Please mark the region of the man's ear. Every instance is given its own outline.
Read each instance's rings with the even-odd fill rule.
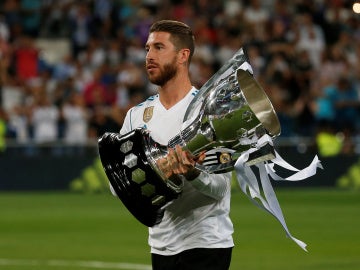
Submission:
[[[188,49],[182,49],[179,51],[179,55],[178,60],[180,64],[183,64],[188,62],[189,60],[190,54],[190,50]]]

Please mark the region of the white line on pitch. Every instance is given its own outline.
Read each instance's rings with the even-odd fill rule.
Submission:
[[[0,265],[6,266],[4,265],[29,266],[73,266],[93,268],[108,269],[144,270],[151,270],[151,266],[147,265],[140,264],[124,263],[109,262],[95,261],[82,261],[60,260],[39,260],[27,259],[29,260],[23,259],[12,259],[0,258]]]

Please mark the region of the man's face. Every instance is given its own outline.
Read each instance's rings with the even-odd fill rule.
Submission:
[[[164,32],[154,32],[149,35],[147,42],[145,46],[147,52],[146,59],[146,68],[149,79],[153,84],[161,86],[165,84],[175,76],[177,72],[177,52],[175,47],[169,39],[171,34]]]

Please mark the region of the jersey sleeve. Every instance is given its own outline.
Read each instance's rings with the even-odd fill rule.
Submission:
[[[124,120],[123,124],[120,130],[120,134],[123,135],[131,131],[132,129],[131,117],[133,109],[129,109],[127,113]]]
[[[231,172],[220,174],[210,174],[205,172],[201,172],[199,176],[190,182],[197,190],[208,196],[218,200],[222,199],[229,191],[230,193],[231,185]]]

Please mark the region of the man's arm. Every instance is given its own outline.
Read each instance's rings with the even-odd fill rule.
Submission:
[[[190,182],[195,188],[204,194],[217,200],[219,200],[223,198],[227,192],[229,192],[231,188],[231,172],[219,174],[211,174],[203,172],[201,172],[198,177],[191,181]]]

